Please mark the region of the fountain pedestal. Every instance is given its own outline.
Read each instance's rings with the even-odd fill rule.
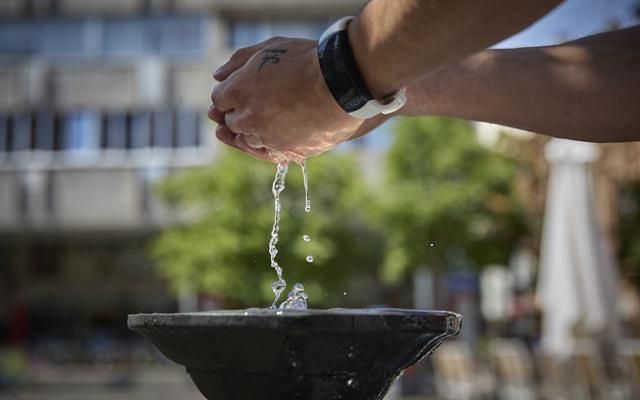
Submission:
[[[461,328],[461,316],[449,312],[385,309],[285,310],[250,309],[249,310],[172,314],[144,314],[130,315],[128,321],[129,327],[147,338],[171,360],[184,366],[203,395],[210,400],[268,400],[275,399],[330,400],[376,400],[381,399],[400,372],[429,354],[447,337],[458,333]]]

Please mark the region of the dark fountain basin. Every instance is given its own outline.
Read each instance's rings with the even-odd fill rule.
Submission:
[[[154,343],[160,351],[173,361],[184,366],[203,395],[210,400],[255,400],[288,399],[319,400],[367,400],[382,399],[390,386],[402,370],[417,362],[430,353],[447,337],[458,333],[461,328],[461,316],[451,312],[385,309],[280,310],[268,309],[251,309],[247,310],[173,314],[145,314],[129,315],[128,326]]]

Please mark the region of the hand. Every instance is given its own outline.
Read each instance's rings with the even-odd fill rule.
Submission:
[[[214,87],[211,98],[213,103],[208,112],[208,117],[218,123],[216,135],[222,142],[246,152],[257,158],[274,162],[287,161],[301,162],[304,158],[324,152],[353,137],[360,136],[386,120],[389,116],[380,116],[367,120],[356,119],[348,115],[337,103],[327,88],[321,73],[317,56],[317,42],[312,40],[281,38],[272,38],[264,42],[239,50],[213,75],[220,83]]]

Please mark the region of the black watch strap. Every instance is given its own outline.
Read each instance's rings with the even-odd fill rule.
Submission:
[[[376,100],[369,91],[357,65],[348,36],[347,25],[355,17],[344,17],[335,23],[324,32],[319,41],[318,48],[318,55],[321,72],[329,90],[342,109],[355,118],[366,119],[379,114],[389,114],[399,109],[406,103],[405,87],[380,101]]]
[[[347,30],[340,30],[330,34],[325,38],[322,39],[318,46],[318,54],[321,70],[325,81],[331,93],[342,109],[349,113],[359,110],[369,101],[373,99],[373,97],[367,88],[356,62],[353,53],[349,40]]]

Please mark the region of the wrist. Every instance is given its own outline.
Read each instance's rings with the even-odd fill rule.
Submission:
[[[390,114],[396,111],[406,103],[406,88],[402,88],[387,95],[380,97],[374,96],[369,89],[362,75],[360,68],[355,59],[348,34],[348,25],[355,17],[344,17],[328,28],[322,35],[318,44],[318,57],[321,71],[329,90],[340,107],[351,116],[360,119],[368,119],[380,114]]]
[[[348,36],[353,52],[354,57],[363,78],[372,95],[378,99],[384,98],[396,92],[405,85],[393,81],[390,77],[390,73],[384,69],[384,63],[376,59],[374,46],[370,41],[371,36],[368,32],[368,25],[359,17],[350,22],[347,28]]]

